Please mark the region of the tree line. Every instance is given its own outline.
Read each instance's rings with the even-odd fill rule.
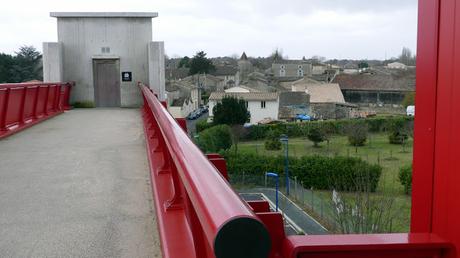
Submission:
[[[34,80],[42,80],[42,54],[38,51],[32,46],[22,46],[14,55],[2,53],[0,53],[0,83],[16,83],[29,81]]]

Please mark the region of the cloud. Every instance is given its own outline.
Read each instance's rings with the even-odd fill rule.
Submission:
[[[404,45],[416,51],[417,0],[287,0],[234,0],[230,1],[204,0],[134,0],[127,1],[101,0],[60,1],[50,0],[33,1],[29,0],[24,2],[12,2],[2,7],[2,14],[0,18],[0,29],[9,39],[0,41],[0,52],[13,53],[20,45],[31,44],[40,49],[42,41],[56,41],[56,20],[48,16],[50,11],[159,11],[159,17],[153,20],[154,40],[164,40],[168,55],[192,55],[199,50],[204,50],[211,56],[229,55],[245,51],[252,56],[268,56],[274,48],[281,47],[288,56],[299,58],[303,56],[321,55],[330,58],[384,58],[386,52],[388,57],[398,55]]]

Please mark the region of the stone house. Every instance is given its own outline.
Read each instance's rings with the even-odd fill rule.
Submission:
[[[309,95],[309,99],[310,115],[318,119],[336,119],[349,118],[355,113],[357,106],[352,104],[346,103],[345,99],[340,89],[339,83],[316,83],[312,80],[308,78],[304,78],[292,83],[292,92],[304,92]]]
[[[274,62],[272,65],[272,71],[273,75],[275,78],[282,77],[286,77],[301,78],[305,76],[308,76],[312,74],[312,64],[304,60],[281,60]]]
[[[240,85],[240,80],[239,71],[236,67],[230,66],[216,66],[216,67],[215,71],[211,72],[211,76],[212,75],[223,80],[224,89],[230,88],[236,86]]]

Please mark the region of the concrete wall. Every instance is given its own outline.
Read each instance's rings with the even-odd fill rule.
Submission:
[[[353,107],[349,105],[346,105],[338,103],[311,103],[311,110],[313,117],[317,118],[318,119],[344,119],[349,118],[357,111],[357,107]]]
[[[149,76],[149,84],[150,88],[152,88],[154,92],[158,94],[160,100],[164,100],[166,98],[165,91],[165,70],[164,63],[165,65],[164,52],[165,54],[164,46],[164,42],[150,42],[148,45],[148,54]]]
[[[62,48],[62,44],[57,42],[43,42],[43,78],[44,82],[63,82],[63,67]]]
[[[139,106],[141,103],[141,96],[136,81],[149,82],[148,46],[152,39],[152,18],[124,17],[107,18],[101,17],[96,18],[86,17],[82,18],[76,17],[65,17],[63,18],[58,18],[58,41],[63,45],[63,81],[76,81],[76,86],[72,89],[71,102],[80,101],[94,101],[93,70],[93,58],[115,58],[120,60],[120,72],[128,71],[132,72],[132,82],[121,82],[121,106],[126,107]],[[101,48],[110,48],[110,52],[108,53]]]

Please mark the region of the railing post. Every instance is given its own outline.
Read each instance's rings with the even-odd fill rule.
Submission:
[[[33,108],[33,112],[32,119],[34,120],[38,118],[37,112],[38,100],[40,90],[40,86],[37,86],[34,98]]]
[[[19,116],[19,120],[18,118],[19,125],[23,125],[25,123],[24,118],[25,103],[27,91],[28,88],[26,87],[23,88],[23,93],[21,99],[20,111]]]
[[[46,93],[44,107],[44,115],[47,116],[48,114],[47,109],[48,105],[48,101],[49,95],[50,85],[47,85],[46,89]]]
[[[61,84],[57,84],[55,90],[55,94],[54,94],[55,96],[53,106],[53,111],[56,112],[60,109],[59,108],[60,96]]]
[[[6,91],[2,110],[3,110],[2,115],[0,118],[0,131],[7,131],[6,124],[6,120],[8,109],[8,104],[9,100],[10,90],[11,89],[7,88]]]

